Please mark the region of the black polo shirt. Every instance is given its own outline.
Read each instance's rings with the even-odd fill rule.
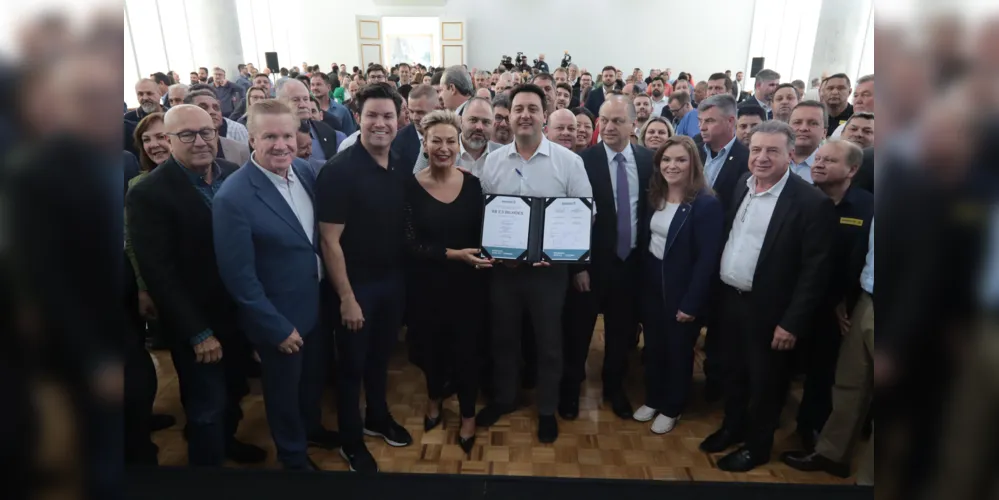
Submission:
[[[834,301],[834,305],[845,298],[848,306],[851,306],[859,294],[859,279],[865,264],[874,209],[874,196],[865,190],[851,186],[835,209],[838,217],[837,231],[832,266],[832,278],[830,290],[830,300]]]
[[[322,169],[317,179],[315,192],[319,222],[345,225],[340,241],[349,280],[354,285],[373,282],[402,272],[405,252],[404,212],[406,175],[412,176],[412,166],[406,167],[397,155],[390,153],[388,169],[381,167],[364,147],[360,140],[329,161]]]
[[[854,110],[853,105],[848,103],[848,105],[842,113],[836,116],[829,116],[827,128],[827,137],[831,137],[834,132],[841,124],[845,124],[848,119],[854,114]]]

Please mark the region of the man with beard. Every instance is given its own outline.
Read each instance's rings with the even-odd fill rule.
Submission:
[[[740,107],[754,105],[763,108],[767,113],[768,120],[774,118],[771,107],[774,92],[779,84],[780,74],[773,70],[765,69],[756,74],[755,81],[755,85],[754,94],[740,103]]]
[[[865,112],[857,112],[849,119],[845,125],[845,130],[841,137],[863,149],[872,147],[874,143],[874,117],[873,113]]]
[[[570,108],[572,103],[572,88],[568,83],[562,82],[558,82],[555,91],[555,109],[557,110]]]
[[[510,112],[511,104],[509,96],[505,93],[497,93],[492,102],[494,113],[494,122],[493,141],[490,146],[491,150],[503,145],[509,144],[513,141],[513,137],[510,120]]]
[[[773,95],[773,108],[772,110],[774,119],[788,123],[792,112],[799,101],[799,95],[797,90],[791,83],[785,83],[778,86]]]
[[[163,108],[160,103],[162,95],[156,82],[151,79],[141,79],[135,86],[136,95],[139,102],[138,108],[125,114],[124,119],[132,122],[137,123],[148,114],[155,112],[162,112]]]
[[[607,94],[614,89],[615,82],[617,78],[617,70],[612,66],[607,66],[602,69],[601,76],[603,87],[597,91],[591,91],[585,102],[585,107],[595,115],[599,115],[599,110],[603,103]]]
[[[842,73],[837,73],[823,80],[820,90],[821,102],[826,105],[828,112],[828,120],[827,137],[832,135],[838,127],[844,124],[854,114],[854,107],[848,102],[848,98],[852,92],[850,80],[848,76]]]
[[[565,147],[570,150],[574,150],[577,127],[577,122],[573,113],[567,109],[559,109],[552,113],[549,117],[546,129],[546,136],[549,141]]]
[[[649,84],[652,108],[652,115],[659,116],[666,116],[663,114],[664,109],[668,109],[668,98],[666,97],[665,88],[666,83],[663,78],[658,76],[653,78]]]
[[[489,145],[493,130],[494,116],[493,106],[489,100],[479,97],[474,97],[467,103],[461,116],[462,125],[460,143],[460,155],[456,163],[457,166],[464,168],[477,177],[481,175],[482,170],[489,152]]]
[[[766,112],[761,108],[757,106],[738,107],[738,117],[736,126],[737,130],[737,138],[742,144],[748,147],[749,143],[750,134],[753,128],[766,120]]]

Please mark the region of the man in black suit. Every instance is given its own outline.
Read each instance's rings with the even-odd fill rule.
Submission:
[[[698,108],[702,144],[699,151],[705,174],[705,180],[716,193],[724,209],[728,210],[740,178],[747,173],[749,150],[735,138],[736,104],[730,94],[718,94],[705,99]],[[706,356],[703,364],[706,378],[706,400],[715,401],[721,396],[724,383],[721,327],[718,314],[710,314],[707,321],[708,332],[704,347]],[[712,301],[713,306],[718,307],[721,299],[721,282],[716,279]]]
[[[763,69],[754,77],[755,81],[754,94],[740,102],[740,107],[747,106],[758,106],[762,108],[766,111],[768,120],[773,119],[772,102],[773,96],[779,84],[780,76],[775,70]]]
[[[437,92],[432,86],[420,84],[413,88],[410,92],[407,102],[409,108],[411,124],[399,130],[396,137],[393,141],[391,148],[392,153],[398,155],[403,160],[403,164],[408,166],[412,169],[420,155],[422,148],[422,138],[423,130],[421,122],[426,115],[435,110],[438,102]]]
[[[794,146],[794,132],[784,122],[768,121],[756,127],[750,139],[749,174],[737,188],[727,216],[728,239],[721,258],[720,277],[724,284],[721,317],[727,380],[725,418],[722,428],[700,443],[701,451],[717,454],[740,442],[745,444],[717,462],[719,469],[732,472],[745,472],[769,461],[774,435],[789,385],[792,353],[798,338],[808,334],[827,288],[836,219],[833,201],[790,171],[791,153]]]
[[[632,417],[632,408],[623,389],[623,380],[627,371],[627,356],[635,344],[638,326],[638,299],[641,249],[636,249],[638,222],[642,220],[647,209],[646,188],[653,171],[653,153],[648,149],[631,145],[630,137],[636,114],[633,104],[627,98],[615,96],[604,102],[600,111],[600,126],[602,143],[581,152],[596,204],[596,217],[591,237],[591,267],[576,270],[566,299],[564,327],[564,366],[559,408],[560,415],[567,420],[577,418],[579,410],[580,385],[585,379],[585,364],[597,316],[603,312],[605,328],[605,354],[603,372],[603,399],[611,402],[614,413],[625,420]]]
[[[605,100],[607,94],[615,88],[615,83],[617,79],[617,74],[616,69],[612,66],[605,66],[601,73],[602,89],[591,90],[586,100],[585,107],[596,116],[599,116],[599,112],[602,105]]]
[[[312,97],[305,84],[297,80],[288,79],[278,89],[276,97],[286,103],[296,114],[299,119],[310,121],[313,144],[311,158],[324,163],[336,155],[337,149],[336,131],[324,122],[312,119],[311,107]]]
[[[160,318],[171,337],[168,341],[181,388],[187,421],[188,461],[194,466],[221,466],[226,457],[242,463],[261,462],[267,457],[264,449],[235,441],[234,434],[242,414],[238,402],[248,391],[245,373],[249,352],[236,325],[236,308],[220,280],[214,256],[211,204],[215,193],[226,177],[239,166],[216,158],[217,131],[209,114],[197,106],[180,105],[172,108],[164,117],[164,126],[170,138],[173,156],[129,191],[126,204],[132,240],[141,273],[158,308]]]

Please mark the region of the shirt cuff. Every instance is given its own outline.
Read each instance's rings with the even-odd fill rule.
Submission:
[[[197,345],[203,342],[213,335],[212,329],[208,328],[196,335],[190,339],[190,343],[192,346]]]

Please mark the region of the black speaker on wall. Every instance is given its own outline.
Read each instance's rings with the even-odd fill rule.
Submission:
[[[754,57],[752,60],[750,78],[755,78],[760,71],[764,69],[764,57]]]
[[[275,52],[265,52],[266,64],[269,69],[273,72],[278,72],[280,69],[277,53]]]

